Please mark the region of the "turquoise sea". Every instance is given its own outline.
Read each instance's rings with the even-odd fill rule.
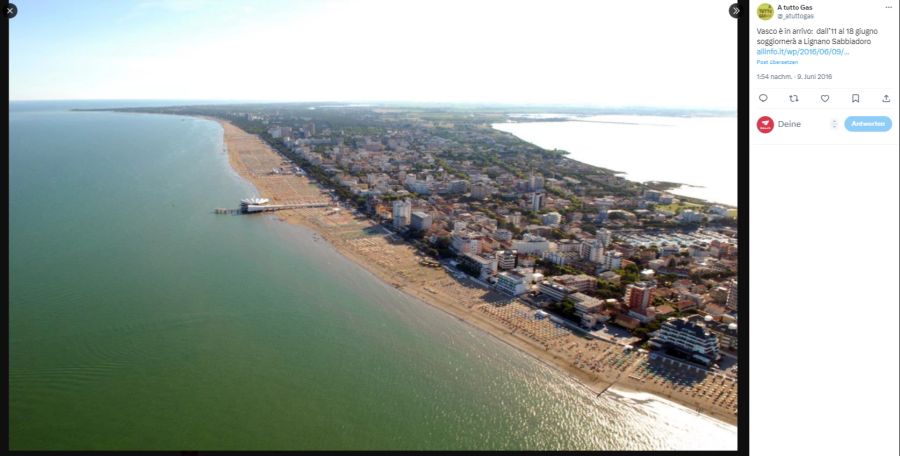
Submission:
[[[562,374],[490,336],[384,284],[301,229],[267,216],[212,215],[213,207],[231,207],[255,190],[230,169],[223,148],[221,127],[211,121],[173,116],[67,111],[71,107],[133,106],[139,102],[12,103],[9,109],[9,436],[11,449],[161,449],[165,450],[334,449],[734,449],[737,444],[737,429],[648,395],[605,393],[600,399]]]

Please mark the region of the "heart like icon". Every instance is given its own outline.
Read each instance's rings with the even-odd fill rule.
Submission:
[[[830,98],[830,96],[828,95],[821,95],[821,99],[823,102],[827,102]]]

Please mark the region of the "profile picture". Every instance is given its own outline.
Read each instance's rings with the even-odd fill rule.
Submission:
[[[758,6],[757,11],[757,16],[762,20],[768,20],[772,18],[774,14],[774,9],[771,4],[763,3]]]

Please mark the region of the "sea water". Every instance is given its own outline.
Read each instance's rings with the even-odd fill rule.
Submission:
[[[99,107],[102,103],[12,103],[10,107],[9,208],[9,434],[11,449],[235,449],[735,449],[736,428],[649,395],[608,392],[598,398],[564,374],[449,315],[388,286],[300,228],[281,223],[269,215],[233,216],[212,214],[214,208],[236,206],[240,198],[256,195],[254,188],[231,170],[223,147],[222,128],[213,121],[178,116],[68,111],[68,107]]]

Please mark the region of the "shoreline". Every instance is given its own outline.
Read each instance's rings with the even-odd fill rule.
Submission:
[[[610,389],[651,395],[664,401],[669,401],[729,425],[737,425],[736,413],[712,399],[712,394],[700,398],[676,391],[676,387],[656,382],[641,371],[648,363],[646,354],[625,353],[623,347],[596,340],[588,340],[554,327],[549,320],[535,320],[530,317],[533,309],[466,279],[457,280],[440,268],[428,268],[418,263],[420,256],[409,244],[396,240],[368,218],[354,216],[346,210],[335,211],[328,208],[306,208],[286,210],[269,214],[281,221],[304,228],[317,235],[332,249],[377,278],[381,282],[446,313],[536,359],[549,367],[558,369],[594,394],[599,395]],[[331,196],[306,177],[290,173],[272,174],[272,169],[284,166],[285,159],[257,136],[244,131],[225,120],[206,116],[191,116],[217,122],[223,128],[223,143],[229,164],[235,173],[255,188],[260,196],[279,202],[320,201]],[[720,385],[727,385],[724,377]]]

